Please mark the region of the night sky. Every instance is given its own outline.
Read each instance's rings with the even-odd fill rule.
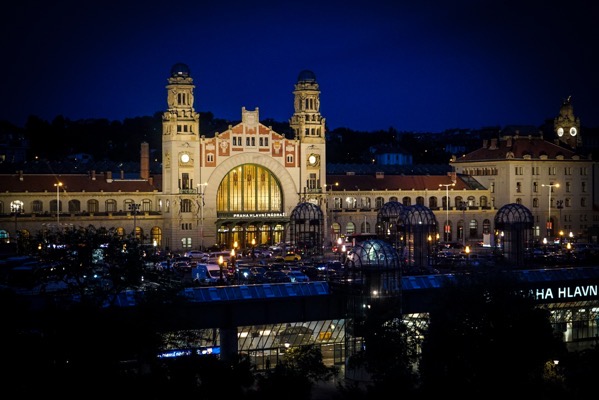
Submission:
[[[60,114],[68,119],[101,118],[120,120],[166,111],[166,83],[173,63],[182,62],[189,66],[195,85],[195,109],[199,112],[212,112],[216,118],[240,121],[242,107],[252,110],[259,106],[261,119],[288,121],[293,112],[293,87],[302,69],[314,71],[321,90],[321,110],[329,129],[343,127],[363,131],[387,130],[392,127],[400,131],[440,132],[446,129],[515,125],[540,125],[557,115],[562,101],[571,95],[575,113],[584,127],[599,127],[599,2],[585,1],[402,1],[209,1],[142,2],[138,1],[94,1],[32,2],[27,0],[3,5],[0,44],[3,56],[0,65],[1,92],[0,117],[22,127],[30,114],[50,121]]]

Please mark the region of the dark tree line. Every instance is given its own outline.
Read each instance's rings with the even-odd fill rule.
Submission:
[[[158,112],[151,116],[127,118],[122,121],[111,121],[107,119],[93,119],[71,120],[62,116],[57,116],[50,122],[31,115],[22,129],[0,120],[0,132],[10,132],[15,138],[13,145],[28,145],[27,160],[65,161],[71,155],[82,153],[91,155],[95,161],[132,162],[139,162],[140,143],[147,142],[150,148],[152,159],[161,162],[162,113]],[[443,142],[448,137],[440,134],[416,134],[408,132],[399,132],[393,128],[371,132],[357,131],[342,127],[326,131],[328,162],[337,164],[346,163],[373,164],[373,152],[378,148],[384,147],[392,151],[401,151],[413,156],[414,164],[435,164],[450,159]],[[211,112],[200,112],[200,133],[209,137],[217,132],[222,132],[239,122],[215,118]],[[290,139],[295,136],[288,122],[280,122],[269,118],[260,122]]]

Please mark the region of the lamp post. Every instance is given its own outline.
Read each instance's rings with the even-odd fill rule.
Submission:
[[[446,220],[444,230],[444,239],[447,243],[448,242],[450,232],[449,219],[449,187],[451,187],[455,186],[455,182],[450,184],[439,184],[439,187],[445,187],[446,191]]]
[[[552,184],[554,183],[549,183],[551,184],[542,184],[543,187],[548,187],[548,217],[546,227],[547,233],[547,237],[550,238],[552,229],[551,216],[551,197],[553,189],[553,187],[559,188],[560,184],[558,183]]]
[[[330,190],[328,192],[327,204],[326,211],[327,209],[327,214],[328,226],[330,243],[331,247],[334,240],[332,226],[333,222],[333,208],[330,203],[331,198],[332,196],[332,192],[333,186],[337,186],[340,184],[337,182],[333,184],[325,184],[325,193],[327,188],[327,186]]]
[[[341,247],[343,240],[340,236],[337,240],[337,251],[339,255],[339,261],[341,261]]]
[[[136,222],[136,216],[138,211],[140,207],[140,204],[136,203],[130,203],[128,206],[128,207],[130,211],[133,215],[134,220],[133,233],[134,237],[137,237]]]
[[[251,242],[252,246],[251,252],[252,251],[251,257],[254,262],[255,262],[256,255],[255,254],[255,246],[256,242],[255,238],[252,238]]]
[[[205,203],[204,198],[204,188],[209,183],[205,182],[207,183],[202,183],[197,185],[197,192],[200,197],[200,249],[204,251],[204,207]]]
[[[57,221],[57,225],[59,225],[60,205],[60,187],[64,186],[62,182],[58,182],[53,185],[56,187],[56,211]]]
[[[24,207],[24,203],[20,200],[16,200],[16,201],[11,202],[10,207],[11,207],[11,211],[14,212],[15,219],[14,222],[15,237],[15,241],[17,248],[17,253],[19,253],[19,233],[17,219],[19,214],[23,212]]]

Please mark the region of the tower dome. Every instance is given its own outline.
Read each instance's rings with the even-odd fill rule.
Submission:
[[[316,78],[315,74],[311,71],[309,70],[304,70],[302,71],[301,71],[298,77],[298,82],[316,82]]]
[[[179,76],[183,76],[187,77],[190,76],[190,70],[188,66],[186,64],[182,63],[175,63],[171,69],[171,75],[172,77]]]

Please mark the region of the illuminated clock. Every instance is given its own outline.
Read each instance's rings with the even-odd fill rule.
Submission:
[[[310,154],[308,158],[308,164],[311,166],[316,166],[318,163],[318,156],[314,154]]]
[[[564,131],[563,127],[559,127],[557,130],[557,133],[559,137],[562,137],[564,133]]]
[[[569,132],[571,136],[576,136],[577,134],[577,128],[573,127],[571,127],[569,131]]]
[[[190,161],[190,157],[189,154],[185,153],[183,153],[180,157],[181,162],[184,163],[188,163]]]

